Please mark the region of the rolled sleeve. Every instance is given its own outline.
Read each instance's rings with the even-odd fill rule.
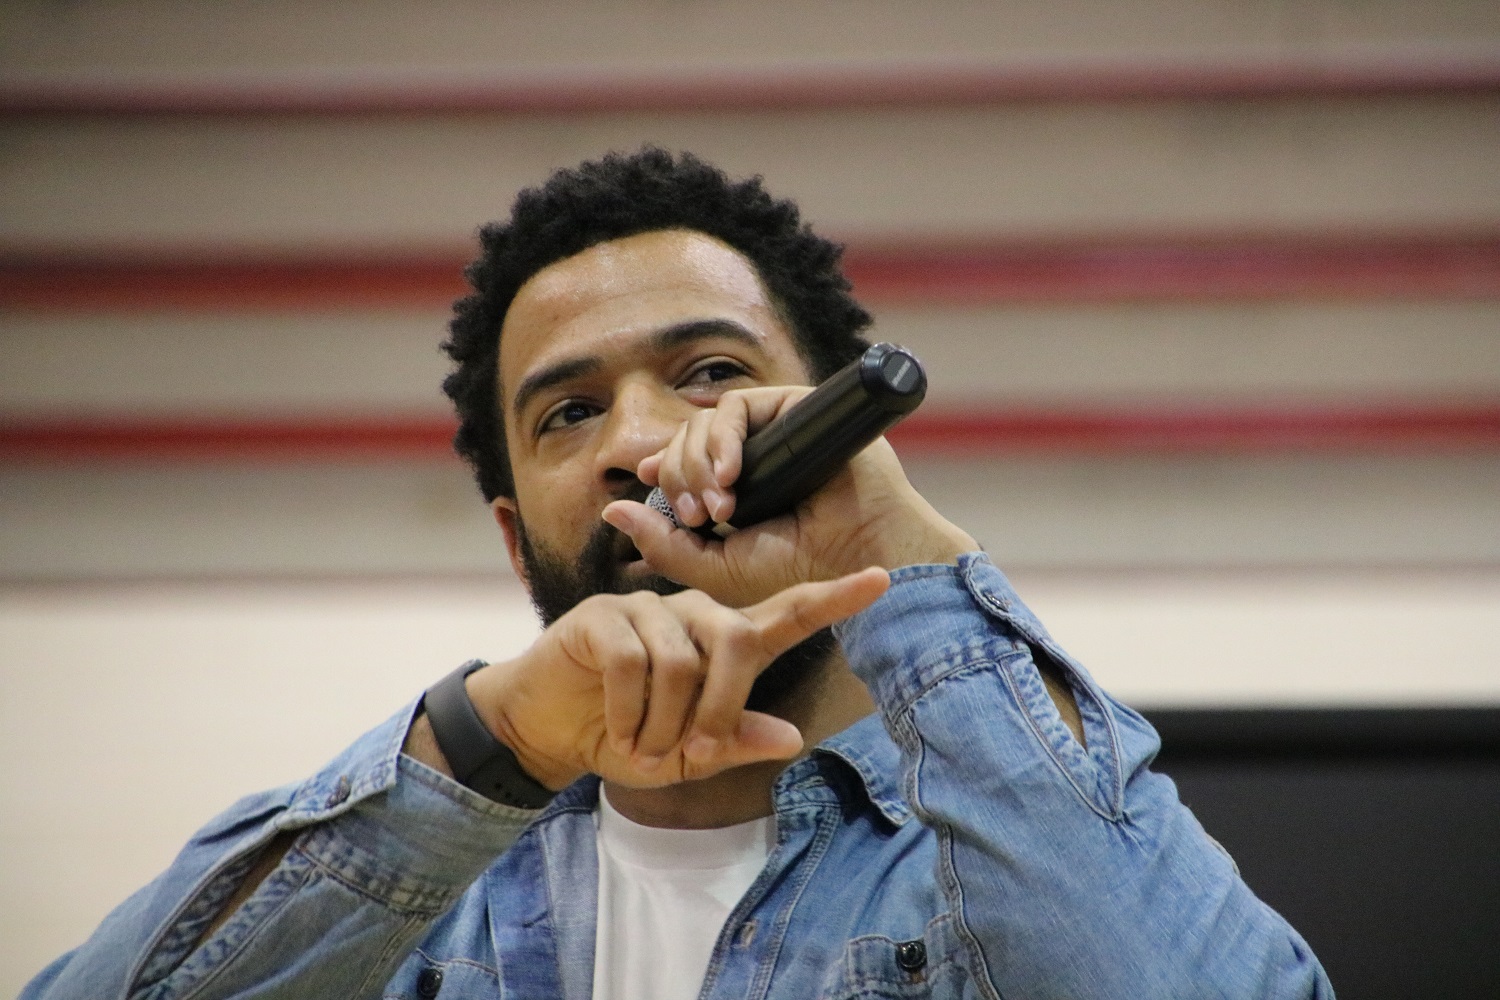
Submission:
[[[1232,863],[1181,802],[1170,779],[1149,769],[1160,743],[1147,721],[1103,692],[1083,668],[1063,652],[986,556],[975,552],[948,566],[910,566],[892,573],[892,586],[877,603],[839,626],[837,634],[852,667],[870,689],[902,757],[902,788],[914,811],[940,838],[937,874],[987,996],[1228,996],[1289,997],[1332,996],[1326,977],[1300,936],[1246,887]],[[1078,703],[1087,749],[1072,736],[1041,678],[1041,659],[1061,669]]]
[[[448,910],[537,814],[494,803],[400,752],[418,704],[415,700],[304,782],[243,799],[196,833],[165,873],[115,910],[84,945],[51,965],[22,994],[23,1000],[119,996],[167,998],[352,996],[374,995],[433,920]],[[250,897],[206,940],[199,940],[271,841],[283,831],[295,834],[291,847]]]

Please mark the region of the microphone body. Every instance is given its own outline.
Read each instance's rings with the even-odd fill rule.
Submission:
[[[706,537],[721,537],[733,531],[785,513],[823,485],[851,458],[913,410],[924,399],[927,382],[921,363],[906,349],[882,342],[867,349],[864,354],[827,379],[799,402],[744,442],[741,473],[733,487],[737,498],[734,513],[724,525],[707,522],[694,530]],[[659,487],[648,496],[646,503],[684,528]]]

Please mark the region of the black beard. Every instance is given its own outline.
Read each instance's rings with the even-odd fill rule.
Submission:
[[[626,556],[635,557],[629,539],[611,525],[600,522],[573,565],[552,550],[531,541],[518,514],[516,527],[522,559],[529,582],[531,601],[545,628],[586,598],[598,594],[624,594],[644,589],[665,596],[685,591],[685,586],[657,574],[631,579],[624,574]],[[825,628],[777,657],[755,680],[745,707],[753,711],[772,712],[787,703],[826,664],[837,645],[831,630]],[[643,500],[646,491],[642,486],[641,496],[629,498]]]

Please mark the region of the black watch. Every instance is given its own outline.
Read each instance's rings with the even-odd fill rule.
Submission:
[[[533,810],[546,806],[556,794],[534,779],[524,771],[512,750],[496,739],[480,719],[467,693],[465,679],[487,664],[477,659],[464,664],[428,689],[423,696],[423,705],[437,744],[457,780],[474,791],[504,805]]]

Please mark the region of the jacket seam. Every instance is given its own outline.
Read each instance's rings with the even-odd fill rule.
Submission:
[[[413,929],[420,930],[428,921],[409,915],[402,919],[399,925],[393,929],[377,961],[373,963],[355,992],[349,994],[349,1000],[355,1000],[359,997],[368,995],[374,987],[383,990],[384,984],[389,982],[393,968],[391,961],[392,955]],[[372,980],[384,971],[383,981],[377,983]]]
[[[1122,781],[1116,780],[1104,806],[1081,785],[1071,766],[1060,757],[1046,736],[1006,663],[1007,659],[1019,655],[1019,651],[1012,646],[999,656],[989,649],[977,649],[958,654],[947,664],[934,670],[931,676],[920,683],[900,708],[900,714],[904,716],[912,710],[913,706],[942,685],[960,677],[985,673],[998,674],[1035,740],[1078,795],[1090,809],[1102,818],[1117,823],[1123,816],[1123,808],[1118,808]],[[1118,778],[1120,753],[1117,738],[1112,726],[1107,726],[1112,770]],[[1089,766],[1098,767],[1081,745],[1080,752]]]
[[[1079,797],[1095,814],[1110,822],[1118,822],[1121,817],[1106,806],[1102,807],[1097,797],[1086,790],[1070,763],[1063,759],[1051,743],[1020,688],[1019,682],[1008,665],[996,663],[992,666],[1001,677],[1011,697],[1018,706],[1035,741]],[[1089,767],[1096,766],[1084,755]],[[1050,699],[1050,695],[1044,689],[1042,696]],[[1080,746],[1080,754],[1086,753]]]
[[[774,929],[773,946],[768,949],[746,994],[746,998],[763,998],[768,994],[772,977],[784,943],[788,927],[802,897],[832,843],[837,826],[837,812],[824,808],[816,812],[817,830],[805,856],[794,865],[801,870],[795,889],[781,909],[772,925]]]
[[[420,945],[412,949],[411,955],[419,956],[429,965],[449,967],[454,966],[466,966],[498,978],[499,974],[499,969],[488,964],[465,956],[459,955],[446,958],[437,957]]]
[[[177,907],[172,910],[147,939],[148,943],[126,976],[121,993],[122,997],[159,995],[162,987],[206,944],[213,940],[223,928],[205,938],[203,932],[235,890],[230,888],[198,933],[168,970],[148,984],[140,982],[153,960],[166,945],[167,941],[212,888],[239,868],[244,868],[240,880],[248,873],[260,851],[272,840],[273,836],[263,836],[239,854],[222,860],[195,882]]]
[[[1060,758],[1042,731],[1018,690],[1007,667],[1000,667],[1013,697],[1021,708],[1034,734],[1090,808],[1104,819],[1118,823],[1124,818],[1124,781],[1121,745],[1111,712],[1070,656],[1060,649],[1043,627],[1034,628],[1011,608],[1009,602],[993,593],[976,579],[966,575],[968,588],[984,611],[1017,634],[1023,647],[1038,646],[1062,666],[1075,699],[1081,695],[1096,709],[1104,725],[1107,743],[1109,787],[1103,809],[1097,800],[1080,786],[1068,764]],[[1087,748],[1080,746],[1080,750],[1091,766],[1098,767]]]
[[[406,904],[384,896],[363,886],[355,879],[319,856],[299,850],[299,854],[306,858],[309,864],[329,879],[338,883],[357,895],[394,913],[431,919],[448,909],[463,893],[467,887],[460,888],[429,886],[407,890],[410,895],[420,900],[433,899],[431,906],[418,902]]]
[[[263,882],[230,919],[219,930],[227,930],[237,923],[244,923],[245,927],[239,929],[239,940],[222,955],[212,961],[200,972],[197,983],[189,983],[184,991],[166,990],[161,997],[176,996],[186,1000],[199,996],[221,976],[224,972],[259,936],[268,923],[292,902],[296,894],[295,889],[286,893],[281,900],[261,913],[250,916],[249,904],[267,885]],[[172,978],[191,970],[186,960],[171,971],[158,985],[164,989],[171,983]],[[288,879],[294,886],[306,883],[312,870],[310,866],[294,879]],[[188,958],[201,949],[201,945],[188,954]],[[274,871],[267,881],[279,873]]]
[[[1081,667],[1048,636],[1043,634],[1039,640],[1042,646],[1064,670],[1075,698],[1087,703],[1099,717],[1105,731],[1112,784],[1109,790],[1109,808],[1112,819],[1121,820],[1125,817],[1124,789],[1125,781],[1123,760],[1124,753],[1116,719],[1109,700]],[[1083,751],[1093,757],[1088,748]]]
[[[954,915],[955,931],[973,963],[974,979],[980,992],[991,1000],[1002,1000],[990,974],[987,960],[977,939],[969,927],[965,914],[965,893],[952,861],[952,829],[944,823],[930,824],[923,822],[924,826],[938,837],[938,844],[935,877]],[[920,807],[921,800],[920,773],[925,747],[909,709],[892,722],[900,737],[897,744],[912,747],[908,784],[913,804]]]

